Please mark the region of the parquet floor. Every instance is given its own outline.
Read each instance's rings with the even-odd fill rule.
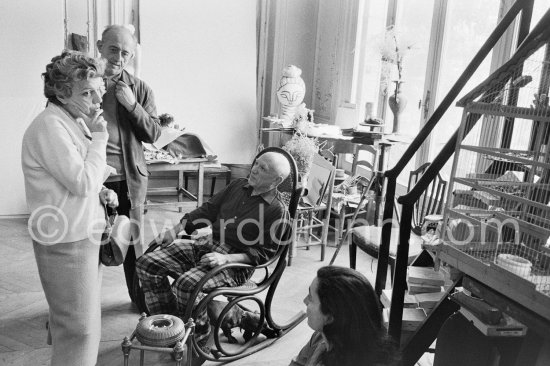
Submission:
[[[12,366],[49,365],[49,356],[50,350],[46,343],[46,331],[45,326],[48,310],[37,272],[31,241],[26,228],[26,219],[0,219],[0,325],[0,365]],[[102,334],[98,362],[100,366],[123,365],[123,360],[120,344],[124,336],[129,336],[136,325],[139,317],[137,310],[130,302],[126,291],[122,267],[104,267],[102,290]],[[287,320],[299,310],[305,310],[302,300],[307,293],[308,287],[314,277],[317,268],[328,263],[334,251],[334,247],[328,247],[325,262],[320,261],[320,247],[314,247],[309,250],[300,249],[291,266],[287,268],[280,283],[274,306],[281,322]],[[284,337],[266,349],[246,358],[232,363],[234,365],[286,365],[310,337],[311,332],[305,320]],[[146,216],[147,223],[146,240],[150,241],[162,227],[178,220],[183,215],[172,209],[155,209],[149,211]],[[366,254],[358,253],[358,268],[373,282],[375,275],[376,263]],[[147,352],[145,365],[163,365],[174,364],[169,357]],[[347,246],[343,246],[335,264],[344,266],[348,265],[348,255]],[[130,358],[130,365],[139,365],[138,352],[133,351]],[[217,363],[204,363],[211,366]]]

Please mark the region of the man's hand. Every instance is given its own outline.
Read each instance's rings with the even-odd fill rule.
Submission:
[[[118,81],[115,86],[115,94],[117,99],[128,111],[132,111],[134,109],[136,102],[135,96],[129,86],[122,81]]]
[[[162,248],[166,247],[172,243],[177,237],[177,234],[183,230],[181,223],[178,223],[178,224],[171,228],[162,232],[155,238],[155,242],[159,244]]]
[[[211,268],[228,263],[230,261],[229,260],[228,256],[220,253],[212,252],[213,253],[208,253],[201,257],[199,264],[202,264],[210,267]]]
[[[100,191],[99,195],[100,201],[103,205],[107,205],[113,208],[115,208],[119,205],[117,193],[112,190],[108,189],[104,189]]]

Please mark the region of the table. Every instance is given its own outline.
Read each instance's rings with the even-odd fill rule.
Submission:
[[[178,182],[176,187],[148,188],[145,206],[145,213],[149,207],[156,207],[169,205],[178,207],[180,213],[184,207],[190,210],[202,205],[203,199],[204,164],[209,160],[205,158],[191,158],[187,159],[180,159],[174,164],[162,161],[158,162],[154,161],[147,162],[147,168],[149,172],[157,172],[178,171]],[[196,172],[198,177],[197,188],[197,193],[195,196],[185,188],[184,181],[184,172]],[[178,198],[177,202],[149,203],[149,196],[154,195],[166,195],[168,194],[177,194]],[[195,202],[183,202],[183,195]]]

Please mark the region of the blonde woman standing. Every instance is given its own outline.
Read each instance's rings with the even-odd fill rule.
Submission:
[[[114,192],[104,188],[102,184],[108,170],[106,163],[106,146],[108,135],[100,106],[104,89],[102,76],[105,68],[104,62],[76,52],[65,52],[53,58],[42,75],[44,80],[44,94],[48,100],[46,108],[34,120],[25,132],[22,149],[22,167],[24,175],[27,203],[31,212],[29,227],[40,278],[49,307],[49,328],[52,344],[51,365],[96,365],[100,338],[101,313],[100,305],[101,269],[99,263],[99,243],[104,224],[103,203],[115,206],[119,203]]]

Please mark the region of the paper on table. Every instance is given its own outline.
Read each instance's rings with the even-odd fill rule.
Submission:
[[[184,130],[183,129],[181,130],[168,127],[166,127],[162,129],[161,134],[157,141],[152,144],[155,148],[160,149],[164,147],[176,139],[180,136],[184,134]]]

